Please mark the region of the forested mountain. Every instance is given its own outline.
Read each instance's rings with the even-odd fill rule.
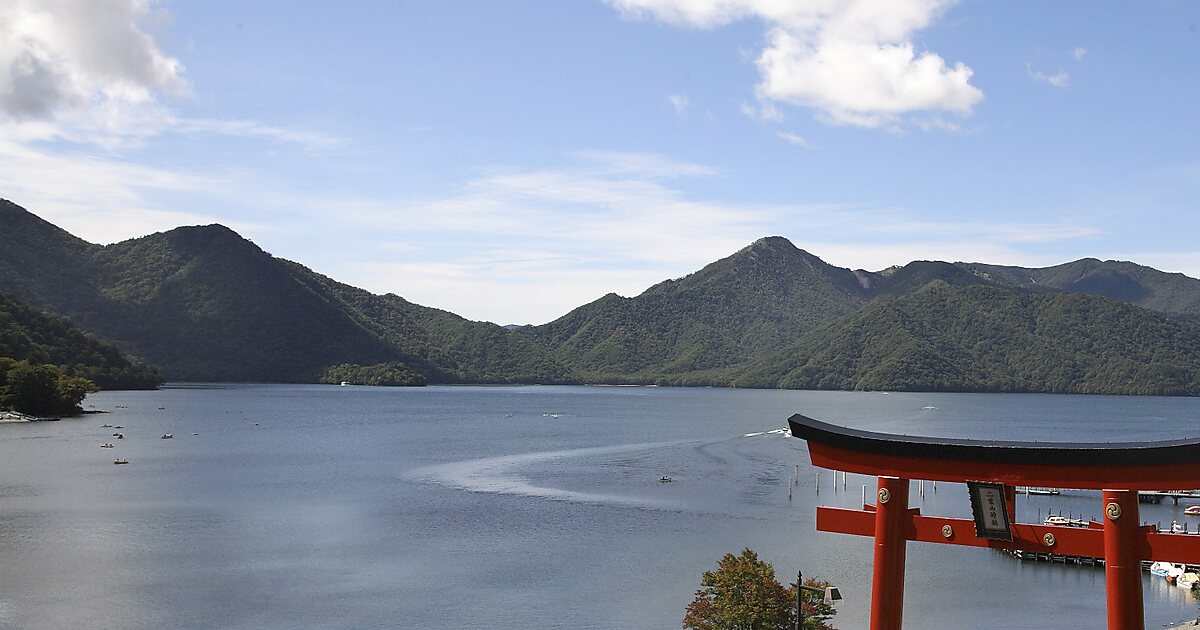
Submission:
[[[434,382],[566,381],[570,372],[549,359],[546,353],[493,324],[469,321],[446,312],[409,303],[395,296],[377,296],[333,281],[297,264],[275,258],[227,228],[217,225],[180,228],[102,247],[81,241],[12,203],[0,202],[0,291],[9,291],[37,307],[68,317],[72,322],[155,365],[171,380],[315,382],[328,367],[340,364],[404,363]]]
[[[180,228],[107,246],[84,242],[8,201],[0,202],[0,290],[56,315],[156,366],[171,380],[310,382],[353,373],[384,383],[636,383],[776,387],[1200,394],[1197,382],[1200,281],[1128,263],[1087,259],[1043,269],[922,260],[876,272],[834,267],[780,237],[765,238],[686,277],[662,282],[631,298],[610,294],[541,326],[504,327],[345,285],[296,263],[276,258],[219,224]]]
[[[1058,290],[1066,292],[1098,295],[1191,319],[1200,319],[1200,281],[1178,273],[1168,273],[1152,268],[1125,261],[1102,261],[1092,257],[1046,268],[1028,268],[970,263],[957,263],[991,282],[1008,284],[1027,289]]]
[[[1200,393],[1200,326],[1102,297],[1074,294],[1035,292],[980,285],[955,288],[937,280],[913,294],[899,299],[880,299],[849,316],[800,339],[779,352],[765,357],[733,383],[737,385],[813,389],[1107,393],[1174,395]]]
[[[71,325],[67,320],[42,313],[0,292],[0,356],[37,365],[50,364],[60,367],[66,375],[81,376],[106,389],[153,389],[163,381],[156,370],[130,358],[111,345],[101,342]]]
[[[780,237],[763,238],[738,252],[680,279],[661,282],[633,299],[610,294],[545,325],[516,331],[552,348],[555,357],[574,368],[588,381],[614,382],[705,381],[714,371],[738,365],[792,340],[813,329],[860,308],[868,294],[852,271],[831,266]]]

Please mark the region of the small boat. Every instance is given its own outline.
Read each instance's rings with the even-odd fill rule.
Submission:
[[[1060,491],[1056,488],[1038,487],[1019,486],[1014,489],[1018,493],[1022,493],[1026,495],[1059,495]]]
[[[660,483],[669,483],[673,481],[672,477],[667,476],[663,476],[659,479]]]
[[[173,435],[170,433],[164,433],[161,437],[160,439],[173,439]]]
[[[114,445],[111,443],[105,443],[100,445],[101,448],[114,448]]]
[[[1175,564],[1169,569],[1165,578],[1168,583],[1174,584],[1185,572],[1184,568]]]
[[[1187,529],[1185,525],[1181,525],[1176,521],[1172,521],[1170,533],[1175,534],[1187,533]]]
[[[1053,515],[1048,517],[1044,520],[1044,524],[1049,525],[1056,525],[1072,527],[1081,527],[1085,528],[1089,526],[1087,520],[1068,517],[1064,517],[1060,515]]]
[[[347,381],[341,381],[340,383],[340,387],[349,387],[350,385],[351,384]]]
[[[1151,564],[1148,571],[1153,575],[1162,577],[1166,577],[1169,571],[1172,567],[1171,563],[1158,561]]]
[[[1200,505],[1194,505],[1186,508],[1183,512],[1187,515],[1194,516],[1200,516]]]
[[[120,429],[124,428],[123,427],[122,425],[116,425],[111,428]]]
[[[102,427],[100,428],[113,428],[111,424],[104,424],[100,426]]]
[[[1200,575],[1193,572],[1185,572],[1176,579],[1176,586],[1183,588],[1195,588],[1198,582],[1200,582]]]
[[[114,460],[113,463],[117,465],[128,464],[129,462],[128,460],[123,458],[119,458]]]
[[[118,439],[124,439],[124,438],[123,434],[119,433],[113,435],[115,437]]]

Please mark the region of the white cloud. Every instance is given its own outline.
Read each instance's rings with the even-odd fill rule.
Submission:
[[[811,147],[810,143],[804,138],[792,132],[778,132],[777,136],[782,139],[791,144],[802,147],[807,148]]]
[[[139,28],[138,23],[149,16],[151,9],[148,0],[10,0],[0,5],[0,113],[13,120],[51,119],[61,114],[89,113],[99,125],[119,121],[128,110],[141,108],[154,103],[159,94],[181,97],[189,91],[181,63],[161,51],[149,35]]]
[[[191,90],[180,61],[164,52],[141,26],[150,22],[166,22],[166,12],[154,8],[154,0],[8,0],[0,3],[0,138],[26,143],[41,140],[58,140],[113,149],[137,146],[161,134],[214,135],[235,136],[297,145],[309,149],[337,148],[343,141],[330,135],[241,120],[219,120],[180,117],[169,110],[163,100],[185,98]]]
[[[768,24],[767,44],[756,60],[761,79],[755,90],[761,106],[743,106],[743,111],[756,118],[771,119],[777,116],[776,102],[814,109],[820,120],[833,124],[894,128],[904,124],[911,113],[945,112],[966,117],[984,94],[969,82],[973,71],[961,62],[949,66],[937,53],[917,50],[912,40],[915,33],[931,25],[953,0],[817,0],[806,2],[771,0],[608,0],[626,16],[657,19],[676,26],[712,28],[742,19],[759,18]]]
[[[1058,88],[1065,88],[1069,81],[1069,74],[1064,70],[1052,75],[1048,75],[1039,71],[1035,71],[1030,64],[1027,64],[1027,73],[1030,78],[1039,82],[1043,82]]]
[[[675,110],[677,114],[682,114],[686,110],[689,105],[689,98],[685,95],[673,94],[668,97],[669,102]]]
[[[1084,47],[1075,47],[1071,53],[1073,58],[1077,61],[1082,61],[1087,51]]]

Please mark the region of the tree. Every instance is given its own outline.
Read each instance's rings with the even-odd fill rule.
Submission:
[[[728,553],[720,560],[716,571],[705,571],[701,581],[702,589],[696,591],[696,599],[687,607],[683,621],[683,628],[690,630],[793,630],[796,622],[796,586],[784,587],[776,578],[773,566],[759,558],[755,552],[746,548],[738,556]],[[805,608],[806,616],[805,628],[818,629],[831,628],[825,623],[835,612],[831,607],[806,598]],[[810,579],[804,583],[824,588],[825,583]]]
[[[83,377],[69,375],[56,366],[48,364],[36,365],[26,361],[15,361],[6,357],[0,357],[0,409],[7,408],[34,415],[65,415],[79,412],[81,402],[87,394],[98,390],[95,384]]]

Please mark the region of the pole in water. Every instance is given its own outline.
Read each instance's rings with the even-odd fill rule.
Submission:
[[[816,494],[819,495],[820,491],[820,472],[816,473],[816,481],[815,486],[816,490]]]
[[[864,484],[862,487],[862,503],[865,507],[866,503],[867,489],[867,485]]]

